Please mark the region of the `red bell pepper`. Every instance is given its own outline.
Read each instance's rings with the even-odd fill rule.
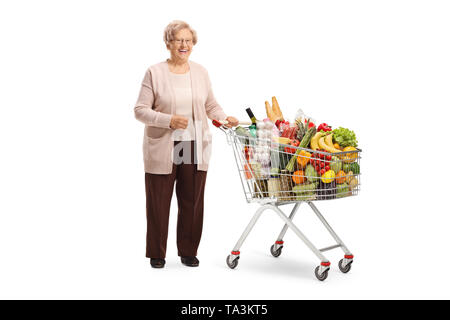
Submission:
[[[329,124],[323,123],[319,125],[317,129],[317,131],[319,131],[324,130],[322,131],[327,132],[332,131],[332,130],[331,126],[327,125]]]

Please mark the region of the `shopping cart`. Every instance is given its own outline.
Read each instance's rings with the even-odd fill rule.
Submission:
[[[237,267],[240,256],[240,248],[263,212],[269,209],[275,211],[285,224],[275,242],[269,250],[274,257],[280,257],[284,243],[283,239],[289,227],[300,238],[317,257],[320,261],[320,265],[315,268],[315,275],[321,282],[327,278],[330,267],[330,261],[324,256],[323,252],[337,248],[342,248],[345,257],[339,261],[338,266],[341,272],[346,273],[350,271],[354,256],[325,219],[313,202],[348,197],[358,195],[360,188],[360,149],[332,154],[324,152],[282,144],[267,136],[238,133],[233,129],[225,127],[226,122],[213,120],[213,124],[226,134],[227,141],[232,147],[244,193],[248,203],[258,202],[261,206],[257,210],[226,260],[227,265],[232,269]],[[337,243],[318,250],[292,221],[300,206],[304,202],[310,207]],[[322,167],[330,166],[337,175],[325,176],[318,173],[317,166]],[[288,204],[295,204],[288,216],[279,208]],[[290,161],[292,166],[286,171]],[[249,123],[240,122],[240,125]]]

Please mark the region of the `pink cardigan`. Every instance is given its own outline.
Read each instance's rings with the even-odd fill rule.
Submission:
[[[134,109],[136,119],[145,124],[143,151],[145,172],[156,174],[168,174],[172,172],[173,154],[173,145],[172,134],[174,130],[170,128],[171,115],[175,113],[175,95],[169,79],[169,70],[168,63],[164,61],[148,68],[143,81],[137,102]],[[224,120],[227,116],[215,99],[211,88],[211,84],[206,68],[189,60],[191,79],[194,124],[196,135],[197,159],[197,170],[207,171],[211,150],[211,135],[207,118],[212,119]]]

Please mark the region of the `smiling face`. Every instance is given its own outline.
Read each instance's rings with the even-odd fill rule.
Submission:
[[[190,55],[192,51],[193,45],[193,35],[189,29],[182,29],[176,33],[174,39],[169,43],[168,48],[171,54],[171,59],[180,63],[187,62]]]

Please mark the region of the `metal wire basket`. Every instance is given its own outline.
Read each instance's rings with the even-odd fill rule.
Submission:
[[[228,142],[232,147],[242,185],[247,202],[257,202],[262,203],[279,202],[312,201],[338,199],[358,195],[361,181],[360,158],[361,149],[330,154],[331,153],[278,143],[274,139],[248,135],[238,135],[234,129],[227,129],[221,126],[221,130],[226,133]]]

